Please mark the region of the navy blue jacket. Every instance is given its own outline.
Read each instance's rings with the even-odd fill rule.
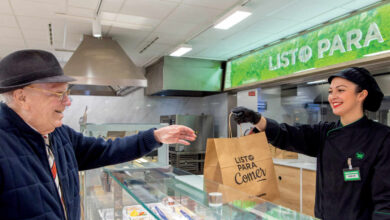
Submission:
[[[340,122],[336,123],[327,123],[321,122],[315,125],[308,125],[292,126],[285,124],[279,124],[273,120],[267,118],[267,124],[266,133],[268,141],[279,148],[304,154],[317,158],[316,191],[315,213],[316,217],[327,220],[368,220],[373,219],[377,220],[390,219],[390,128],[386,126],[368,119],[365,115],[362,119],[343,127]],[[351,158],[352,166],[360,168],[361,181],[344,181],[343,169],[348,168],[348,158]]]
[[[0,219],[7,219],[52,220],[65,219],[59,196],[50,170],[43,137],[28,125],[11,109],[5,103],[0,103]],[[54,130],[50,135],[51,144],[55,158],[57,169],[69,220],[80,220],[80,203],[78,171],[90,169],[131,160],[141,156],[149,152],[159,145],[154,138],[153,128],[136,135],[114,140],[106,141],[100,138],[86,137],[65,125]]]

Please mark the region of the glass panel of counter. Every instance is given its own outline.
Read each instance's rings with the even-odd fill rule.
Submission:
[[[156,129],[164,127],[168,125],[167,123],[151,124],[127,123],[111,123],[99,124],[87,123],[85,124],[81,124],[80,130],[85,136],[89,136],[98,138],[102,138],[106,140],[110,139],[114,140],[116,138],[120,138],[137,134],[140,131],[144,131],[152,128],[156,128]],[[145,159],[163,164],[169,164],[169,155],[168,151],[169,149],[167,144],[163,144],[162,146],[156,149],[144,156]]]
[[[261,199],[236,190],[230,187],[206,180],[201,176],[194,175],[171,166],[157,163],[145,163],[138,161],[135,161],[85,172],[85,195],[84,218],[88,220],[92,219],[113,220],[128,220],[135,219],[139,220],[160,219],[166,220],[175,219],[191,220],[210,219],[243,219],[247,220],[256,219],[310,220],[314,218],[271,203]]]

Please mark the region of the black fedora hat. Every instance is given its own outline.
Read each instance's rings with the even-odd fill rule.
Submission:
[[[368,94],[363,104],[363,109],[365,109],[374,112],[379,109],[384,96],[384,95],[374,78],[367,69],[358,67],[352,67],[343,70],[329,77],[328,80],[329,84],[336,77],[340,77],[348,80],[358,85],[362,90],[367,90]]]
[[[75,81],[75,79],[65,75],[57,59],[52,53],[41,50],[21,50],[10,54],[2,59],[0,62],[0,93],[11,91],[35,83],[54,83]]]

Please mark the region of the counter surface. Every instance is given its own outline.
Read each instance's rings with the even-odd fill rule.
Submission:
[[[273,161],[275,165],[279,165],[288,166],[292,167],[305,169],[309,170],[316,171],[316,163],[314,162],[309,162],[298,159],[279,159],[273,158]]]

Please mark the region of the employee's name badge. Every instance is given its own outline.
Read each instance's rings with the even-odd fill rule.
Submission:
[[[356,167],[351,169],[349,168],[343,169],[344,181],[360,181],[361,179],[359,167]]]
[[[352,162],[351,158],[348,158],[347,160],[348,168],[343,169],[344,182],[345,181],[360,181],[361,179],[359,167],[354,167],[352,166]]]

